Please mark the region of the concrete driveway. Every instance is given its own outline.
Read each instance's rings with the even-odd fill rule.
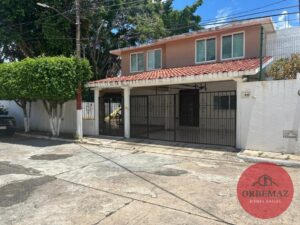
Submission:
[[[300,202],[299,195],[300,169],[286,168],[294,182],[295,194],[294,199],[289,209],[279,217],[269,220],[262,220],[256,219],[247,214],[241,207],[236,196],[236,186],[239,176],[250,164],[239,161],[233,153],[223,151],[193,150],[184,149],[177,151],[171,148],[153,144],[148,146],[132,143],[126,146],[120,142],[108,142],[103,146],[83,145],[31,138],[16,137],[8,139],[0,139],[0,224],[33,224],[54,225],[81,224],[86,225],[98,224],[123,225],[128,224],[145,225],[217,224],[299,224],[300,218]]]

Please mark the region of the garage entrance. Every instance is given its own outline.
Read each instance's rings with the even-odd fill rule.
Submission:
[[[236,91],[200,92],[198,90],[189,89],[185,90],[180,90],[178,94],[170,94],[135,96],[131,96],[131,136],[138,138],[146,138],[158,140],[175,141],[202,144],[230,146],[235,147],[236,141]]]

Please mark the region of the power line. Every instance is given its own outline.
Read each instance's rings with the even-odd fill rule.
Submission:
[[[275,9],[262,11],[254,13],[248,14],[244,14],[240,16],[231,17],[227,17],[227,20],[232,19],[234,19],[248,16],[260,14],[264,13],[277,11],[282,10],[296,8],[298,8],[299,5],[293,5],[291,6],[284,7],[280,8],[277,8]],[[220,21],[219,17],[218,19],[213,20],[215,21]],[[205,23],[208,24],[210,23]]]
[[[73,9],[69,10],[68,10],[61,13],[59,13],[45,17],[42,17],[35,20],[24,22],[16,24],[7,25],[3,26],[4,25],[0,24],[0,27],[8,27],[12,28],[18,26],[27,24],[31,24],[41,20],[43,20],[54,17],[58,16],[62,14],[65,14],[69,12],[73,11]]]
[[[99,9],[101,7],[108,8],[112,8],[118,6],[128,5],[137,4],[143,4],[144,2],[140,0],[138,1],[127,2],[125,3],[126,2],[123,3],[110,5],[106,5],[104,4],[100,6],[99,5],[95,7],[96,6],[94,6],[88,7],[90,6],[83,7],[81,8],[90,9]]]
[[[71,38],[57,37],[45,38],[47,37],[44,38],[42,39],[51,40],[75,40],[75,38]],[[297,21],[299,19],[287,19],[289,20],[281,21],[272,21],[273,24],[277,24],[289,22],[293,21]],[[270,18],[267,16],[263,17],[255,17],[243,20],[233,21],[236,22],[240,22],[249,20],[265,18]],[[129,37],[138,37],[139,35],[139,33],[135,33],[131,35],[126,36]],[[42,38],[31,38],[29,39],[25,39],[28,40],[41,40]],[[82,38],[82,40],[89,40],[89,38]],[[294,14],[298,13],[296,12],[294,13],[292,14]],[[227,22],[222,22],[225,23],[229,23]],[[263,23],[266,24],[270,24],[268,23]],[[278,14],[276,15],[280,15],[282,14]],[[182,29],[181,27],[180,29]]]
[[[270,7],[271,6],[279,4],[283,2],[285,2],[288,0],[280,0],[282,1],[275,2],[265,5],[264,5],[260,7],[255,8],[243,11],[242,11],[235,13],[229,15],[231,16],[238,15],[251,12],[261,9]],[[201,22],[208,22],[213,21],[216,19],[215,18],[211,19],[204,20]],[[220,20],[221,19],[225,19],[228,17],[219,17],[218,19]]]
[[[285,15],[292,15],[300,13],[298,12],[288,12],[290,13],[282,14],[283,13],[278,14],[264,15],[266,16],[253,17],[242,19],[230,21],[217,21],[213,23],[206,23],[202,24],[200,23],[201,26],[210,26],[226,24],[232,22],[239,22],[244,21],[257,19],[261,19],[271,17],[273,17]],[[165,30],[175,30],[187,28],[191,28],[195,26],[196,25],[189,25],[191,26],[186,26],[178,27],[167,29]]]

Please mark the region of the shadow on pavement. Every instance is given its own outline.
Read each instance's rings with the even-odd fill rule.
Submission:
[[[48,147],[66,144],[68,142],[52,140],[43,139],[28,137],[24,137],[17,135],[15,135],[11,137],[1,137],[0,135],[0,146],[1,144],[1,143],[14,144],[24,145],[28,146],[39,147]]]

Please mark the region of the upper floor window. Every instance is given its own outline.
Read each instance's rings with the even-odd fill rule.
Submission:
[[[196,63],[199,63],[207,61],[212,61],[216,60],[216,38],[212,38],[208,39],[202,40],[197,40],[196,43]]]
[[[227,35],[222,37],[222,59],[226,59],[243,58],[244,56],[244,33],[236,33],[238,34]]]
[[[144,53],[134,53],[130,55],[130,71],[133,72],[139,72],[144,71]]]
[[[158,50],[151,50],[147,52],[147,70],[151,70],[160,69],[162,66],[162,53],[161,49],[156,49]]]

